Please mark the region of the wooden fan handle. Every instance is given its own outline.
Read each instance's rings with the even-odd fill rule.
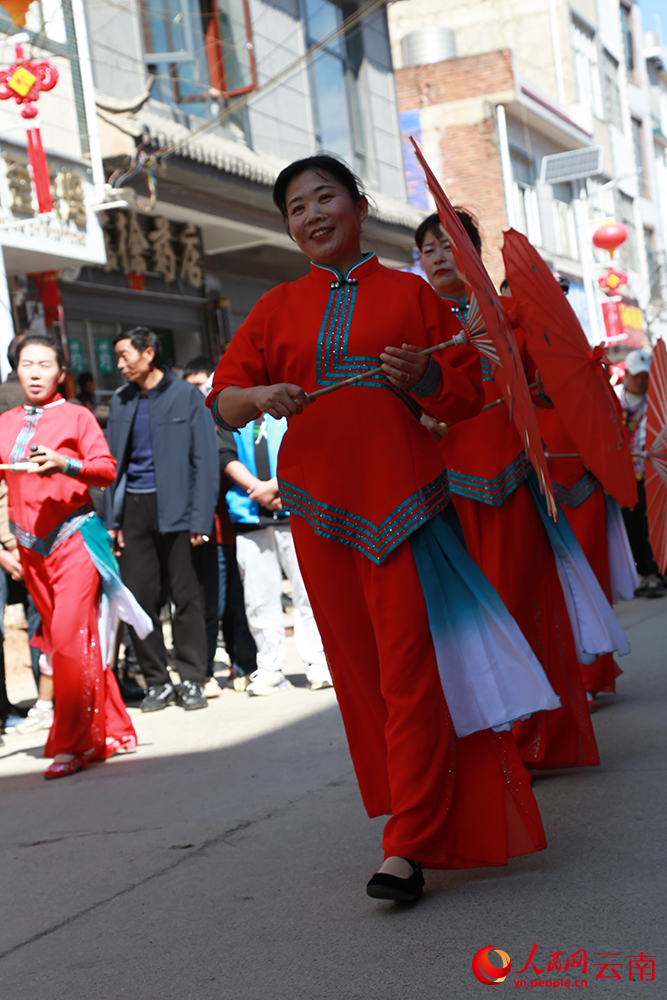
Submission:
[[[383,373],[383,365],[373,369],[365,371],[349,378],[335,382],[331,385],[308,394],[307,399],[311,402],[341,388],[353,385],[366,379]],[[417,352],[420,355],[427,356],[463,342],[455,338],[451,340]]]

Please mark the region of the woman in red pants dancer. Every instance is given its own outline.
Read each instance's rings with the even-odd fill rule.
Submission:
[[[539,713],[516,725],[514,730],[523,760],[531,768],[559,768],[599,764],[599,758],[580,672],[568,613],[552,549],[529,484],[531,466],[505,404],[501,403],[447,430],[446,434],[432,421],[426,421],[440,445],[469,552],[496,589],[525,636],[561,700],[560,710]],[[423,221],[414,237],[429,281],[445,302],[463,318],[466,306],[466,292],[455,266],[454,257],[436,214]],[[492,375],[490,362],[482,359],[482,374],[486,403],[502,400],[502,395]],[[481,255],[481,241],[475,221],[466,211],[456,210],[473,243]]]
[[[99,636],[98,620],[101,598],[101,574],[107,588],[130,604],[113,580],[114,567],[107,535],[92,507],[88,486],[108,486],[114,479],[115,463],[97,422],[88,409],[67,403],[57,392],[66,374],[61,348],[54,340],[41,335],[27,335],[19,350],[17,374],[27,402],[0,415],[0,459],[3,464],[32,462],[29,471],[6,471],[10,524],[18,540],[25,581],[41,619],[41,632],[32,640],[50,660],[53,672],[55,713],[44,754],[55,759],[45,773],[46,779],[66,776],[85,768],[91,760],[102,760],[123,748],[136,748],[136,736],[111,670],[105,669],[109,643],[106,635]]]
[[[263,412],[289,420],[279,457],[278,474],[283,505],[289,510],[298,558],[331,670],[363,799],[369,816],[391,814],[384,831],[384,863],[366,886],[371,897],[405,901],[419,898],[423,884],[422,868],[461,868],[508,863],[506,859],[545,847],[539,813],[516,747],[508,729],[521,701],[552,708],[557,702],[522,635],[459,541],[442,458],[419,418],[423,406],[443,421],[473,416],[481,405],[480,363],[475,350],[461,345],[426,359],[416,351],[452,338],[460,326],[428,285],[416,276],[383,268],[373,253],[361,254],[360,229],[369,208],[353,174],[337,159],[323,155],[296,162],[281,172],[273,192],[292,238],[312,262],[308,276],[267,292],[240,328],[217,369],[208,403],[218,424],[236,429]],[[360,373],[369,373],[363,381],[310,403],[306,393]],[[414,347],[384,347],[403,342],[408,332]]]

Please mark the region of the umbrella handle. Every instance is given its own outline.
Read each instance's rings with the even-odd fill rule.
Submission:
[[[502,404],[506,402],[505,398],[501,396],[501,398],[488,404],[483,407],[481,412],[488,410]],[[535,389],[537,387],[537,383],[535,382],[528,385],[529,390]]]

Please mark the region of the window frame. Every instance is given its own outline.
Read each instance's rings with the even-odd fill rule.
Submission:
[[[575,88],[578,103],[590,103],[594,116],[600,120],[604,120],[604,105],[600,82],[600,63],[598,55],[596,32],[575,14],[571,13],[570,22]],[[586,68],[586,82],[581,79],[584,63]],[[584,40],[582,44],[578,43],[580,38]]]
[[[196,10],[189,8],[186,0],[180,0],[180,8],[183,18],[183,41],[186,48],[169,52],[150,52],[150,36],[149,23],[151,12],[145,0],[139,0],[143,36],[144,62],[147,67],[162,65],[168,66],[174,106],[200,104],[210,98],[210,89],[217,91],[225,98],[233,98],[257,89],[257,73],[248,0],[240,0],[243,10],[251,82],[243,87],[227,90],[224,47],[220,30],[218,0],[195,0]],[[178,71],[179,64],[196,63],[201,56],[197,48],[194,36],[197,32],[189,21],[193,16],[199,19],[208,75],[208,84],[202,84],[202,95],[185,95],[180,93]]]
[[[335,43],[323,45],[322,52],[334,57],[341,63],[343,84],[345,93],[347,118],[349,131],[349,146],[354,162],[354,167],[362,177],[367,175],[368,151],[364,142],[364,127],[363,116],[358,89],[360,69],[364,59],[363,40],[360,27],[356,26],[351,32],[345,30],[339,40],[339,48]],[[320,115],[318,89],[315,77],[315,62],[320,54],[319,52],[308,64],[308,74],[311,97],[314,130],[318,147],[322,149]],[[305,0],[301,0],[300,9],[306,51],[320,42],[311,31],[310,17]],[[330,4],[339,10],[341,24],[354,10],[346,0],[327,0]],[[351,43],[358,43],[359,49],[356,60],[351,51]],[[349,37],[354,31],[359,33],[353,40]]]
[[[602,53],[602,75],[603,81],[605,117],[608,125],[613,125],[624,135],[624,131],[619,78],[620,62],[603,46]],[[613,73],[608,72],[608,68],[612,69]]]
[[[540,207],[537,195],[535,161],[521,149],[510,147],[510,157],[512,173],[512,186],[515,206],[518,212],[520,223],[526,236],[535,247],[543,247],[542,221],[540,214]],[[526,176],[518,177],[518,173],[524,173]]]
[[[646,198],[650,198],[650,188],[649,179],[647,171],[647,161],[645,147],[645,140],[644,123],[642,118],[631,114],[631,129],[637,169],[638,169],[638,185],[640,197]]]
[[[630,5],[622,2],[620,3],[621,15],[621,30],[623,45],[624,56],[626,67],[626,74],[632,83],[637,83],[637,61],[635,41],[632,20],[632,9]]]

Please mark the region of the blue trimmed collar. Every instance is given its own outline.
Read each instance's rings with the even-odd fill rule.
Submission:
[[[347,270],[343,276],[337,269],[329,265],[311,261],[311,275],[314,277],[323,277],[330,281],[332,274],[339,283],[354,282],[375,272],[380,266],[375,253],[369,252]]]

